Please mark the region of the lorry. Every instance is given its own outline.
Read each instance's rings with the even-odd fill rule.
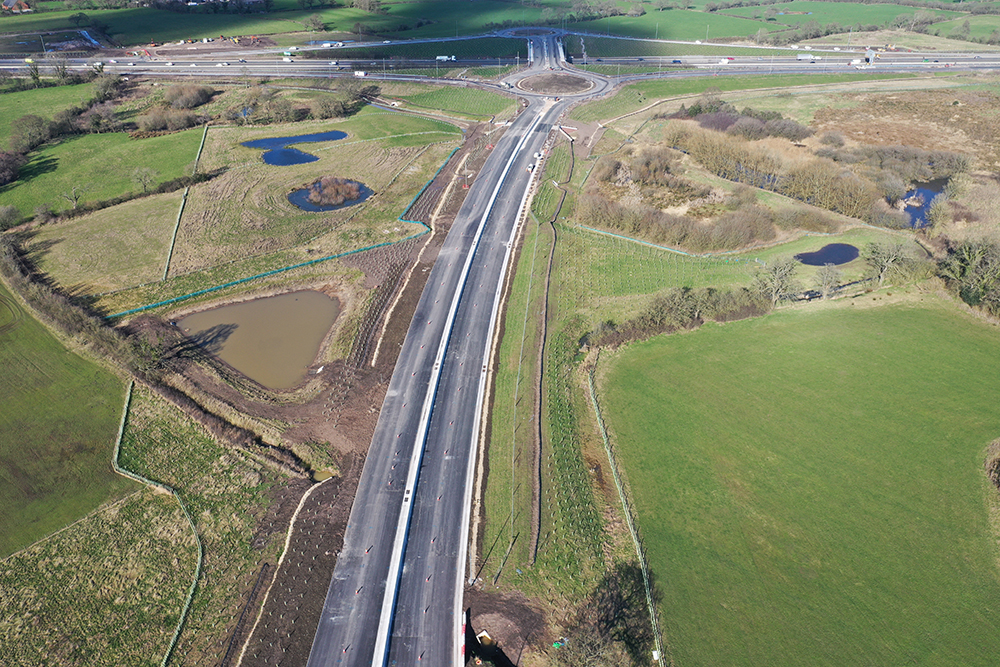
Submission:
[[[797,55],[797,61],[807,61],[814,62],[818,60],[821,60],[821,56],[813,54],[807,53],[801,53]]]
[[[455,61],[456,59],[455,55],[450,56],[446,56],[442,55],[440,56],[436,56],[436,60],[439,61]]]
[[[362,78],[367,76],[367,72],[365,71],[354,71],[354,76],[357,77]]]

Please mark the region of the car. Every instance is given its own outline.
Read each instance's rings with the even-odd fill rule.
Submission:
[[[672,64],[682,64],[682,61],[677,59],[673,59],[675,60],[672,60]]]
[[[636,59],[638,60],[636,61],[640,62],[644,62],[644,58],[640,57]]]
[[[390,44],[391,42],[391,40],[385,40],[381,43],[386,44]]]
[[[136,66],[134,62],[130,62],[126,64],[130,67],[132,67]]]
[[[726,60],[731,61],[735,61],[735,58],[733,57],[727,57]]]
[[[166,65],[164,66],[170,67],[174,66],[174,63],[172,62],[168,62],[164,64]]]
[[[199,66],[195,63],[192,63],[188,66],[192,67],[196,67]]]
[[[288,50],[291,51],[298,51],[299,49],[300,48],[296,46],[295,46],[288,47]]]
[[[117,64],[118,62],[118,61],[114,59],[112,59],[108,61],[112,64]]]
[[[238,62],[241,63],[245,63],[248,62],[244,59],[239,59]]]
[[[599,58],[598,59],[597,57],[596,62],[603,62],[603,59]]]

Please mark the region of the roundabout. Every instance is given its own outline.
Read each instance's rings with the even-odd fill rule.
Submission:
[[[595,86],[594,82],[580,76],[555,72],[548,72],[524,78],[518,81],[516,86],[523,91],[537,94],[558,95],[571,95],[589,91]]]

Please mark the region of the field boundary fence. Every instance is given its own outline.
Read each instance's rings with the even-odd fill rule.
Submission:
[[[627,497],[614,450],[607,432],[597,397],[594,379],[601,352],[598,348],[597,356],[588,371],[588,383],[590,398],[601,435],[604,447],[622,506],[624,514],[642,571],[645,594],[659,663],[666,657],[663,649],[646,556],[633,515],[631,503]],[[673,664],[672,658],[667,664]]]
[[[119,461],[120,450],[132,399],[135,381],[131,379],[127,389],[124,407],[115,444],[112,460],[112,466],[115,472],[140,483],[160,489],[170,494],[178,503],[192,530],[198,550],[198,555],[195,573],[177,624],[169,645],[161,662],[161,667],[166,667],[175,649],[184,625],[187,619],[201,573],[204,556],[204,548],[196,526],[185,504],[177,492],[170,486],[147,478],[137,473],[128,470],[120,466]]]

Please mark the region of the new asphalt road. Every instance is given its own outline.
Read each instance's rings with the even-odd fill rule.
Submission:
[[[420,300],[401,351],[378,422],[308,663],[309,667],[429,664],[439,666],[463,663],[462,605],[472,489],[489,355],[504,280],[521,211],[534,173],[530,169],[566,103],[536,97],[505,132],[471,189],[444,244]],[[544,45],[537,41],[536,69],[558,67],[551,44]]]

